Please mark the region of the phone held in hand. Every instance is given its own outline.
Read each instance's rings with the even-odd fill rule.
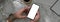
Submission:
[[[27,17],[31,19],[35,19],[34,18],[39,8],[39,6],[35,4],[33,4],[29,12]]]

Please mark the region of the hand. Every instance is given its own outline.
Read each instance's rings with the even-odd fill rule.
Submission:
[[[27,17],[25,16],[23,16],[22,13],[26,12],[27,13],[29,11],[30,7],[26,7],[21,9],[20,10],[13,14],[9,14],[11,15],[7,18],[7,22],[12,22],[16,19],[20,19],[21,18],[22,19]]]
[[[26,7],[24,8],[23,8],[16,12],[14,15],[15,18],[20,18],[18,19],[22,18],[22,19],[27,17],[25,16],[22,15],[22,14],[25,10],[27,12],[30,7]]]
[[[29,21],[32,22],[38,22],[38,21],[40,18],[40,13],[38,11],[35,17],[35,19]]]

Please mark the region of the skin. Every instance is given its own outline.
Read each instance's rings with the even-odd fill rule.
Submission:
[[[27,13],[29,11],[30,7],[29,7],[25,6],[27,7],[21,9],[12,15],[16,18],[13,19],[24,19],[28,16],[23,16],[22,13],[26,11]],[[32,22],[38,22],[38,21],[40,18],[40,13],[38,11],[35,17],[35,19],[29,21]],[[12,22],[12,20],[8,18],[8,22]]]
[[[40,13],[38,11],[35,17],[35,19],[29,21],[32,22],[38,22],[40,18]]]

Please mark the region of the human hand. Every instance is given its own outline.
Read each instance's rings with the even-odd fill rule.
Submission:
[[[12,22],[16,19],[23,19],[27,17],[24,15],[25,16],[21,15],[25,12],[26,13],[28,13],[28,12],[30,8],[30,6],[27,7],[25,7],[21,9],[15,13],[13,14],[9,14],[11,15],[7,18],[7,22]]]
[[[35,17],[35,19],[29,21],[32,22],[38,22],[38,21],[40,18],[40,13],[38,11]]]
[[[29,11],[30,7],[25,6],[27,7],[21,9],[14,14],[15,19],[16,18],[20,18],[18,19],[22,18],[22,19],[27,17],[22,15],[25,11],[27,13]]]

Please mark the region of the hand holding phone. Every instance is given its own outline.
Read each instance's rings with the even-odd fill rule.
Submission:
[[[39,8],[39,6],[35,4],[33,4],[29,12],[27,17],[31,19],[35,19],[34,18]]]

